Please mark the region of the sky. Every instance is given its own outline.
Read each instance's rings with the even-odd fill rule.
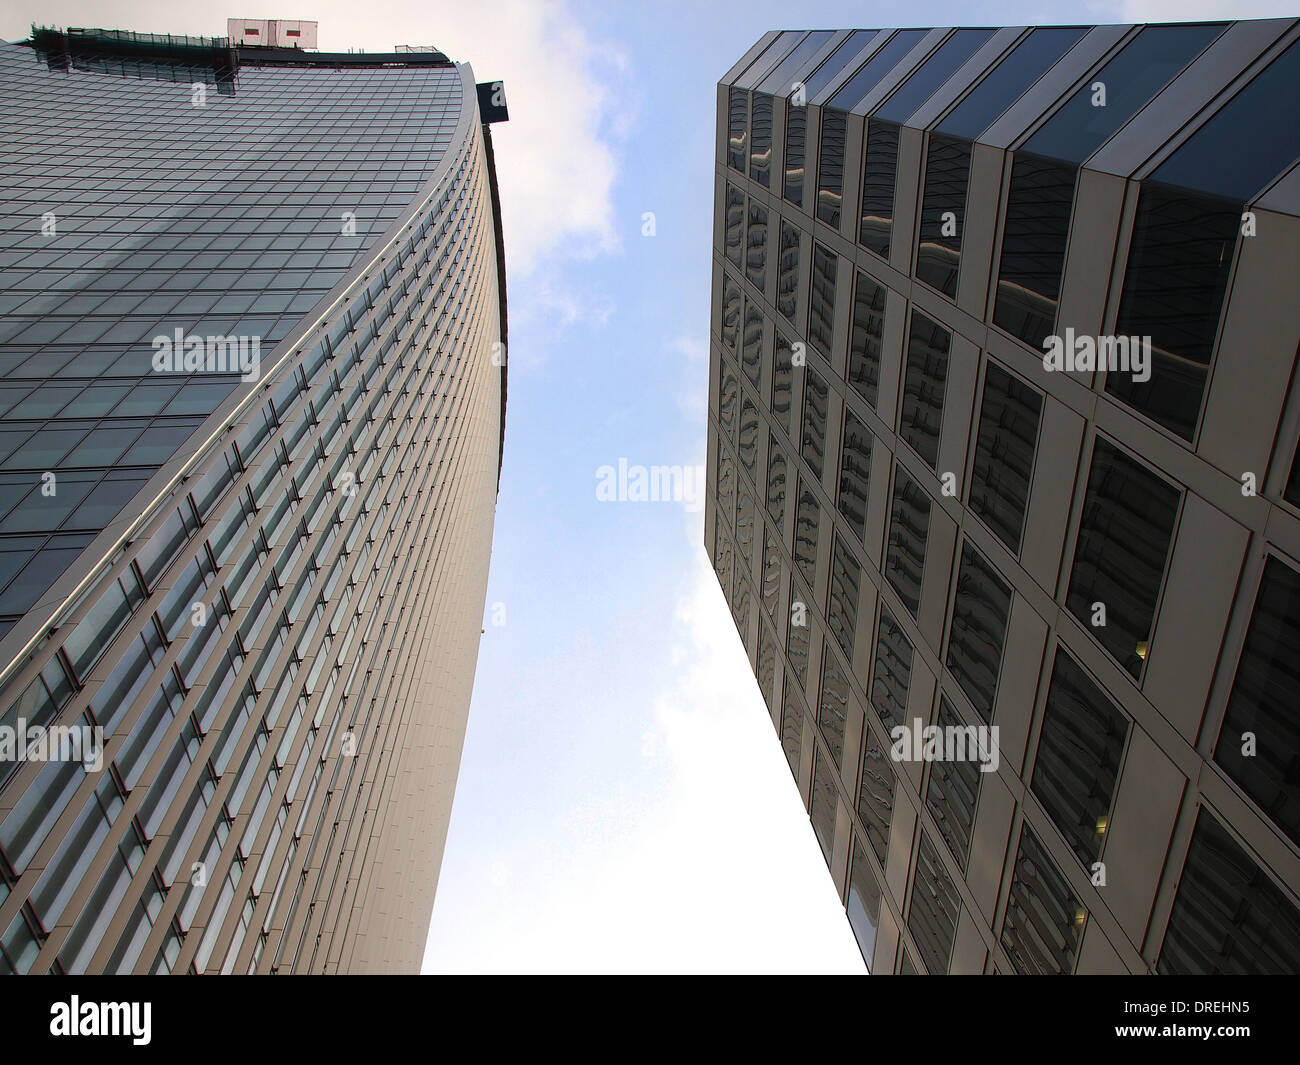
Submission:
[[[900,25],[895,3],[745,0],[496,0],[489,4],[427,0],[260,0],[225,9],[160,0],[5,0],[0,38],[23,39],[32,23],[224,36],[226,16],[317,20],[322,51],[428,44],[473,67],[477,81],[503,80],[511,121],[492,127],[503,206],[509,309],[509,407],[482,643],[457,789],[423,969],[431,973],[865,973],[862,961],[703,544],[703,509],[688,503],[603,501],[596,493],[603,465],[702,467],[705,461],[716,82],[769,29]],[[905,25],[1016,25],[1294,16],[1292,0],[1081,0],[985,3],[916,1],[905,8]]]

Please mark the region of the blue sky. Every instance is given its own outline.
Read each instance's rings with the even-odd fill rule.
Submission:
[[[322,50],[429,43],[474,66],[478,80],[504,80],[512,121],[494,128],[504,207],[510,313],[510,377],[505,456],[476,686],[425,962],[428,972],[860,972],[864,968],[702,544],[702,511],[671,503],[597,501],[597,469],[606,464],[693,466],[704,464],[716,81],[763,32],[770,28],[1145,21],[1292,15],[1283,0],[1116,0],[1112,3],[839,3],[714,2],[606,3],[497,0],[493,3],[272,1],[205,12],[167,2],[10,0],[0,26],[6,40],[24,36],[30,23],[120,27],[155,32],[223,34],[225,16],[317,19]],[[644,213],[654,212],[655,236],[642,236]]]

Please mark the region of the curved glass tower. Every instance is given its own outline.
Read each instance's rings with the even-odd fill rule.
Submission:
[[[438,53],[330,54],[97,30],[70,30],[0,47],[0,290],[0,972],[414,972],[423,952],[462,744],[481,627],[504,425],[506,324],[503,251],[488,121],[505,109],[481,107],[471,69]]]

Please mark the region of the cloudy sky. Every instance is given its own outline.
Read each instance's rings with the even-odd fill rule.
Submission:
[[[378,0],[260,0],[226,8],[147,0],[5,0],[0,38],[24,38],[32,22],[221,36],[226,16],[317,19],[323,51],[431,44],[474,67],[477,80],[504,80],[511,120],[494,128],[504,214],[510,314],[510,384],[505,456],[476,688],[425,963],[427,972],[864,972],[864,968],[704,549],[701,511],[677,504],[598,501],[597,470],[607,464],[691,466],[704,464],[715,82],[766,29],[894,25],[901,16],[897,4],[811,0],[795,9],[773,0],[623,2]],[[906,7],[907,25],[989,25],[1265,17],[1294,14],[1292,0],[1076,0],[958,4],[921,1]]]

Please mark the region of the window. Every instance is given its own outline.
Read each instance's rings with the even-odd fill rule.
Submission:
[[[822,353],[829,357],[832,347],[837,257],[815,242],[814,246],[813,267],[810,288],[810,310],[808,328],[809,337]]]
[[[805,712],[802,699],[792,678],[787,676],[785,680],[781,720],[781,730],[782,746],[792,771],[798,779],[802,747],[802,734]]]
[[[1072,974],[1087,914],[1026,823],[1023,827],[1016,860],[1001,940],[1016,970],[1023,975]]]
[[[1010,606],[1011,594],[1007,585],[992,567],[968,541],[963,546],[953,611],[947,658],[947,666],[969,698],[976,711],[986,723],[992,716]]]
[[[729,91],[729,111],[728,116],[729,138],[728,165],[743,174],[745,170],[747,147],[747,129],[749,102],[749,94],[745,90],[732,86]]]
[[[1053,333],[1077,174],[1076,167],[1019,152],[1014,157],[1004,227],[993,322],[1037,351],[1043,351],[1043,341]]]
[[[746,277],[761,293],[766,288],[766,255],[768,216],[768,210],[755,200],[751,199],[749,206],[748,225],[746,243]]]
[[[932,501],[925,492],[906,472],[900,464],[896,464],[894,487],[884,575],[914,618],[918,616]]]
[[[772,116],[773,100],[770,95],[756,92],[753,97],[751,123],[752,134],[749,167],[749,177],[765,188],[769,188],[772,153]]]
[[[823,645],[822,677],[818,716],[818,724],[830,750],[837,770],[842,767],[849,692],[848,682],[829,643]]]
[[[758,651],[756,667],[756,677],[763,697],[770,710],[776,705],[775,700],[773,684],[775,673],[776,680],[779,684],[779,653],[769,624],[760,616]]]
[[[1188,441],[1194,437],[1240,226],[1242,204],[1191,194],[1144,182],[1137,209],[1115,334],[1128,338],[1131,344],[1150,336],[1152,353],[1148,380],[1138,381],[1132,373],[1113,372],[1106,375],[1106,391]]]
[[[900,62],[926,34],[927,30],[915,29],[898,31],[863,64],[828,101],[826,106],[848,112],[853,110],[889,72],[893,70]]]
[[[789,434],[791,429],[792,383],[793,376],[792,347],[789,341],[778,332],[776,336],[772,384],[771,407],[776,422]]]
[[[927,151],[915,276],[950,298],[955,298],[968,185],[971,147],[968,142],[938,134],[931,134]]]
[[[874,113],[875,117],[902,124],[994,33],[991,29],[967,29],[956,30],[914,70]]]
[[[726,189],[725,240],[725,257],[739,269],[742,265],[741,249],[745,220],[745,196],[741,190],[728,183]]]
[[[798,286],[800,233],[794,228],[782,220],[780,234],[780,248],[778,274],[777,311],[793,323],[795,317]]]
[[[782,527],[786,489],[786,458],[778,445],[775,437],[769,434],[769,443],[767,477],[766,508],[778,528]]]
[[[719,400],[719,421],[722,429],[729,439],[734,439],[736,434],[736,414],[739,392],[739,383],[732,363],[724,357],[719,360],[720,381]]]
[[[898,147],[898,126],[872,118],[867,123],[867,128],[858,239],[860,244],[880,256],[888,258],[890,247]]]
[[[790,590],[791,618],[788,626],[786,652],[795,676],[801,688],[807,684],[807,671],[810,648],[810,631],[807,610],[796,614],[795,605],[803,601],[803,595],[795,585],[792,576]],[[787,680],[787,693],[790,685]]]
[[[744,325],[742,337],[741,360],[742,367],[755,389],[761,391],[761,383],[760,379],[764,330],[764,323],[761,308],[758,304],[746,298],[744,314]]]
[[[819,528],[820,510],[815,493],[802,484],[797,507],[794,533],[795,537],[793,556],[796,567],[810,589],[816,587],[815,577]]]
[[[1058,648],[1030,788],[1086,868],[1099,859],[1109,823],[1111,806],[1128,732],[1128,720],[1109,701],[1068,654]]]
[[[1037,130],[1024,147],[1027,151],[1077,164],[1082,162],[1133,116],[1223,29],[1223,23],[1153,25],[1143,28],[1112,60],[1085,81],[1070,99]],[[1094,105],[1094,85],[1105,85],[1105,106]]]
[[[724,275],[723,288],[723,307],[721,329],[721,335],[724,346],[735,355],[737,352],[737,344],[741,318],[742,300],[741,286],[728,275]]]
[[[1068,608],[1135,679],[1139,677],[1148,649],[1180,498],[1178,490],[1099,436],[1094,449],[1066,603]],[[1098,603],[1104,608],[1104,617],[1097,610]],[[1105,624],[1092,623],[1101,616]]]
[[[970,491],[970,507],[1014,555],[1019,553],[1034,462],[1042,400],[1038,393],[990,360],[986,368]]]
[[[872,965],[881,903],[881,891],[862,845],[860,838],[855,835],[851,862],[848,898],[846,908],[849,922],[865,963],[869,971]]]
[[[859,270],[856,275],[853,317],[847,366],[848,383],[875,409],[877,401],[886,296],[885,289]]]
[[[871,702],[881,719],[890,727],[902,724],[905,717],[914,647],[888,610],[882,604],[877,632],[877,642],[871,694]]]
[[[910,326],[904,379],[900,435],[932,469],[937,469],[939,446],[951,335],[948,331],[914,309]]]
[[[730,526],[733,520],[734,511],[735,477],[734,463],[728,448],[720,443],[717,458],[717,494],[718,524]]]
[[[1033,30],[944,118],[937,128],[938,132],[974,141],[986,129],[1046,71],[1056,63],[1086,32],[1085,27],[1048,27]]]
[[[858,597],[861,580],[861,570],[858,561],[847,548],[842,538],[836,535],[832,557],[827,613],[828,626],[840,645],[847,659],[851,663],[853,659],[856,630]]]
[[[922,963],[931,975],[941,975],[947,972],[961,907],[957,891],[937,851],[926,833],[921,830],[907,922],[921,956]]]
[[[982,773],[978,760],[972,756],[964,760],[954,761],[938,760],[931,762],[925,795],[926,805],[951,853],[964,875],[966,871],[971,834]],[[975,749],[974,735],[960,718],[945,696],[941,695],[937,722],[940,729],[967,728],[967,752]]]
[[[1295,712],[1294,690],[1300,674],[1300,574],[1274,556],[1267,560],[1215,752],[1215,761],[1294,842],[1300,844],[1300,721]],[[1255,733],[1256,747],[1249,756],[1242,753],[1245,732]]]
[[[839,111],[823,110],[819,151],[817,203],[816,208],[817,218],[835,229],[839,229],[843,197],[843,175],[846,128],[846,116]]]
[[[864,722],[863,739],[865,746],[857,806],[857,810],[873,852],[882,869],[886,866],[892,816],[895,777],[886,749],[875,740],[874,734]]]
[[[865,545],[869,484],[873,436],[847,406],[844,411],[844,421],[837,506],[860,541]]]
[[[809,366],[805,370],[801,448],[802,456],[818,479],[822,476],[826,444],[826,426],[829,403],[829,393],[827,385],[817,372]]]
[[[1204,807],[1200,810],[1156,968],[1159,974],[1231,975],[1244,974],[1292,975],[1300,969],[1300,911]]]
[[[791,100],[786,103],[785,144],[785,166],[783,190],[783,199],[796,206],[802,206],[805,176],[807,113],[806,106]]]
[[[757,409],[746,394],[742,398],[738,445],[738,451],[741,462],[752,481],[756,480],[756,466],[759,420]]]
[[[833,778],[833,772],[819,749],[815,749],[815,765],[811,792],[810,815],[814,830],[826,861],[830,862],[833,853],[837,807],[837,793]]]
[[[771,617],[776,618],[779,605],[780,582],[782,571],[779,535],[774,533],[765,524],[764,531],[764,545],[762,581],[761,593],[764,607]]]

